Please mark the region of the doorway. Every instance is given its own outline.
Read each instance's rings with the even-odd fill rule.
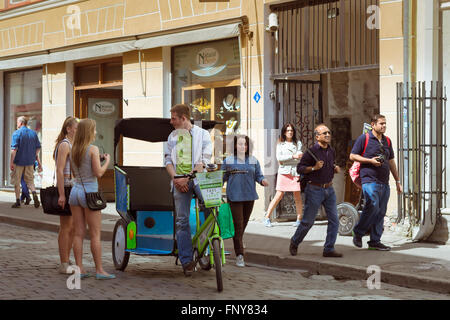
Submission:
[[[94,145],[98,146],[100,154],[107,153],[111,155],[112,161],[114,158],[114,128],[116,120],[121,119],[123,114],[122,105],[123,66],[122,57],[116,57],[99,60],[82,62],[75,64],[74,75],[75,79],[74,96],[74,115],[80,119],[89,118],[96,121],[96,129],[97,133]],[[99,179],[99,188],[103,193],[107,201],[115,201],[114,182],[114,161],[111,162],[103,177]],[[122,165],[122,141],[118,144],[117,164]]]
[[[97,134],[94,143],[99,149],[100,154],[108,153],[111,157],[111,161],[106,172],[99,180],[99,188],[103,193],[107,201],[115,201],[114,182],[114,128],[116,120],[122,119],[122,88],[118,89],[90,89],[77,92],[78,100],[78,104],[75,109],[75,116],[81,119],[88,118],[96,121],[96,128]],[[118,164],[122,165],[122,144],[120,143],[118,147]]]

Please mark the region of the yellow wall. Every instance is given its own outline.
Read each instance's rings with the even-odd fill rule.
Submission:
[[[403,1],[396,1],[380,0],[381,16],[380,45],[380,113],[386,116],[387,124],[386,134],[392,141],[394,151],[398,149],[397,138],[396,82],[403,82]],[[391,174],[391,196],[389,201],[387,214],[393,214],[397,207],[396,186]],[[396,157],[398,152],[395,152]]]
[[[139,64],[139,55],[138,51],[127,52],[123,56],[123,97],[128,100],[128,106],[123,103],[123,117],[163,117],[163,85],[162,48],[141,51],[141,64]],[[162,143],[152,143],[131,139],[124,139],[124,165],[138,165],[163,166],[162,157],[163,147]]]

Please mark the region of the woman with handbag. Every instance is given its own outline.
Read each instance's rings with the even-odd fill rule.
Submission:
[[[79,123],[72,148],[71,157],[72,169],[75,179],[73,187],[70,194],[69,204],[72,212],[75,232],[73,243],[73,247],[76,264],[80,269],[82,279],[91,276],[84,269],[82,260],[83,254],[83,241],[86,231],[86,222],[89,228],[91,245],[91,251],[93,256],[96,269],[96,279],[100,280],[105,279],[114,279],[115,275],[106,273],[102,267],[101,246],[101,209],[106,206],[104,199],[100,198],[97,179],[103,176],[107,169],[110,162],[110,154],[101,155],[105,160],[102,166],[100,160],[101,158],[98,147],[91,144],[94,142],[96,134],[96,121],[89,119],[83,119]],[[96,202],[101,205],[96,207]],[[95,200],[93,204],[91,200]]]
[[[298,174],[296,170],[297,166],[302,156],[301,147],[302,149],[302,143],[297,141],[295,128],[292,123],[287,123],[282,128],[280,137],[276,149],[276,157],[279,163],[276,188],[276,193],[269,206],[264,218],[264,225],[267,227],[272,227],[270,217],[275,208],[281,200],[286,192],[293,192],[294,199],[297,213],[297,218],[293,226],[298,227],[302,217],[303,206],[300,191],[300,185],[298,181]]]
[[[72,249],[73,239],[73,221],[69,206],[67,202],[70,194],[71,186],[71,182],[70,152],[71,150],[73,141],[78,125],[78,119],[70,116],[65,119],[61,130],[56,140],[53,156],[55,161],[56,179],[56,184],[58,191],[58,206],[66,210],[60,212],[60,225],[58,237],[58,243],[60,259],[61,263],[58,272],[64,274],[71,274],[68,270],[69,264],[70,250]]]
[[[236,265],[240,267],[245,267],[244,256],[243,236],[253,208],[254,202],[258,197],[256,190],[256,182],[265,187],[269,185],[263,174],[258,160],[249,154],[250,142],[248,136],[240,136],[234,136],[234,150],[233,155],[226,158],[223,162],[221,169],[224,170],[224,180],[227,184],[226,191],[227,199],[231,209],[235,231],[233,241],[236,258]],[[233,171],[239,171],[244,173],[233,174]]]

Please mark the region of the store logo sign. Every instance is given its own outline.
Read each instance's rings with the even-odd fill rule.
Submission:
[[[203,49],[197,53],[196,60],[199,67],[203,68],[207,68],[215,65],[217,62],[219,58],[219,54],[217,50],[213,48],[205,48]]]
[[[106,101],[100,101],[102,102],[98,102],[93,105],[93,112],[99,115],[110,115],[115,112],[115,107],[113,103]]]

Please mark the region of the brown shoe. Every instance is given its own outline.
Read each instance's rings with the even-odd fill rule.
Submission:
[[[34,206],[35,208],[39,208],[40,204],[40,202],[37,195],[35,194],[33,194],[33,198]]]
[[[186,277],[187,277],[191,276],[194,271],[195,271],[195,267],[196,265],[195,261],[192,261],[183,265],[183,271]]]
[[[334,251],[327,252],[323,252],[323,257],[341,257],[344,255],[342,254],[337,252],[333,250]]]

